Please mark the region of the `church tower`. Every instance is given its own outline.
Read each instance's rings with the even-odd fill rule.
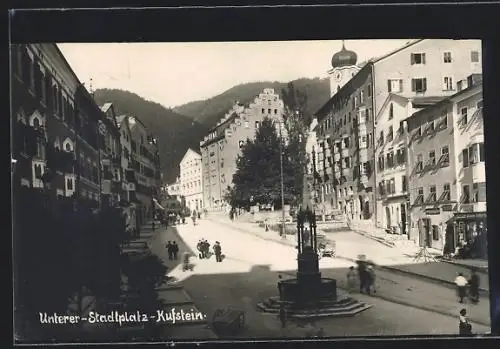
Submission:
[[[352,51],[346,50],[344,41],[342,41],[342,49],[338,52],[333,55],[331,62],[332,68],[328,72],[330,79],[330,97],[334,96],[360,69],[356,64],[357,62],[357,54]]]

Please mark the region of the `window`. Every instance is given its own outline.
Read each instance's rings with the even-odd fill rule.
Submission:
[[[395,179],[393,178],[391,179],[386,181],[386,190],[387,194],[394,194],[395,192]]]
[[[394,154],[391,150],[391,152],[387,153],[387,167],[390,168],[394,167]]]
[[[264,114],[265,113],[265,109],[263,108],[262,107],[261,113]]]
[[[390,126],[389,129],[387,136],[387,140],[388,142],[393,141],[394,136],[393,133],[393,126]]]
[[[484,143],[478,143],[471,145],[468,149],[468,165],[470,165],[475,164],[480,162],[484,162]]]
[[[402,192],[406,192],[408,188],[406,187],[408,186],[406,174],[405,176],[404,174],[401,178],[402,190]]]
[[[384,144],[384,132],[382,131],[380,131],[379,139],[379,143],[382,144]]]
[[[451,201],[451,198],[450,185],[451,184],[447,183],[443,185],[443,192],[441,196],[441,200],[447,202]]]
[[[360,94],[360,103],[363,104],[364,102],[364,91],[361,91]]]
[[[447,112],[445,111],[443,111],[438,127],[440,131],[441,130],[447,129],[448,125],[448,119]]]
[[[485,160],[484,147],[484,143],[480,143],[478,144],[479,150],[479,160],[480,162],[484,162]]]
[[[440,162],[441,166],[445,166],[449,165],[449,147],[447,146],[443,146],[441,149],[441,155]]]
[[[468,109],[467,107],[463,107],[462,109],[461,107],[461,121],[463,125],[467,124],[468,120]]]
[[[416,170],[418,171],[422,171],[423,169],[423,156],[422,154],[418,154],[417,157],[416,166]]]
[[[278,110],[276,109],[274,109],[274,114],[277,114]]]
[[[348,149],[350,146],[350,139],[349,137],[345,137],[343,141],[344,149]]]
[[[436,197],[436,187],[435,185],[431,185],[429,189],[430,193],[429,194],[428,202],[436,202],[437,198]]]
[[[476,105],[477,109],[482,109],[483,107],[483,100],[479,100],[481,101],[478,101]]]
[[[392,102],[389,107],[389,120],[393,119],[394,115],[394,111],[393,104]]]
[[[351,163],[350,159],[351,161],[350,157],[345,157],[344,160],[344,168],[349,168],[351,167]]]
[[[401,148],[397,150],[396,155],[396,160],[398,165],[401,165],[405,163],[406,159],[406,152],[405,148]]]
[[[73,180],[70,178],[68,178],[66,182],[66,188],[68,191],[72,191],[73,189]]]
[[[271,109],[268,109],[268,114],[271,114]]]
[[[462,189],[462,194],[461,203],[466,203],[464,204],[470,203],[470,189],[469,185],[464,185]]]
[[[358,105],[358,98],[356,95],[354,98],[354,107],[355,109]]]
[[[452,61],[452,59],[451,52],[444,52],[443,55],[443,62],[446,63],[451,63]]]
[[[423,204],[424,195],[424,191],[423,187],[421,187],[417,189],[417,195],[415,201],[415,205]]]
[[[380,181],[378,187],[379,185],[378,191],[379,189],[379,195],[385,195],[386,191],[386,188],[385,181]]]
[[[403,92],[403,80],[401,79],[389,79],[388,82],[388,92],[391,93],[398,93]]]
[[[384,156],[379,156],[378,159],[378,170],[383,171],[385,166],[384,165]]]
[[[366,108],[368,109],[365,109],[365,121],[368,122],[370,121],[370,108]]]
[[[426,59],[425,53],[412,53],[411,56],[411,63],[412,65],[419,64],[425,64],[425,57]]]
[[[347,122],[347,117],[345,114],[343,120],[343,125],[345,126]]]
[[[411,80],[412,84],[412,92],[425,92],[427,87],[426,84],[427,86],[426,78],[415,78]]]
[[[428,124],[427,131],[430,132],[434,132],[435,128],[435,124],[434,121],[430,121]]]
[[[367,146],[369,146],[373,145],[373,137],[372,133],[369,133],[367,136]]]
[[[475,63],[479,62],[479,52],[477,51],[471,51],[471,62]]]
[[[453,90],[453,78],[448,76],[443,78],[443,91],[449,91]]]
[[[473,196],[472,201],[475,202],[486,202],[486,185],[485,181],[480,183],[473,183]]]
[[[371,98],[372,88],[371,84],[368,84],[367,87],[367,95],[369,98],[370,96]]]
[[[431,151],[428,153],[429,159],[428,163],[430,166],[434,166],[436,163],[435,155],[435,151]]]

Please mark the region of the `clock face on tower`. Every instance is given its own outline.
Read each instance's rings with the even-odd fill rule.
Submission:
[[[342,78],[342,73],[340,72],[336,72],[334,76],[334,77],[337,82],[341,80]]]

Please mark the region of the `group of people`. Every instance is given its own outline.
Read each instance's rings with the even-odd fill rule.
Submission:
[[[206,239],[202,238],[203,239],[200,239],[197,245],[197,248],[199,252],[199,258],[202,259],[206,259],[210,258],[210,244]],[[216,258],[216,262],[222,262],[222,251],[221,246],[219,241],[216,241],[212,248],[213,248],[213,251]]]
[[[457,292],[459,300],[459,303],[463,303],[464,299],[468,296],[471,302],[475,304],[479,303],[479,290],[480,280],[479,276],[475,270],[472,270],[469,280],[466,279],[462,273],[459,273],[455,280],[455,283],[457,287]]]
[[[166,246],[169,260],[177,260],[178,257],[179,247],[176,242],[177,241],[168,241],[168,242]]]
[[[357,272],[353,266],[349,267],[349,270],[347,274],[347,284],[349,292],[353,292],[356,288],[359,279],[359,289],[360,293],[365,293],[369,295],[376,292],[375,285],[375,273],[374,269],[372,265],[367,265],[362,262],[358,262]]]

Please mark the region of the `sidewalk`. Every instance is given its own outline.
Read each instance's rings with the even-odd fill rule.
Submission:
[[[387,249],[393,251],[394,255],[389,257],[379,256],[370,259],[375,263],[377,268],[384,269],[390,271],[422,278],[432,282],[443,283],[449,286],[454,286],[454,278],[459,272],[463,272],[467,276],[468,270],[459,266],[441,262],[421,263],[414,262],[414,256],[400,253],[399,249]],[[282,238],[275,232],[265,232],[264,229],[253,223],[235,221],[234,223],[230,222],[226,217],[214,215],[210,215],[208,219],[218,222],[239,231],[256,236],[265,240],[290,246],[296,247],[296,240],[295,236],[287,236],[286,239]],[[351,253],[351,255],[345,255],[347,251],[342,251],[343,255],[337,254],[336,258],[344,259],[349,261],[354,262],[358,259],[358,253]],[[483,294],[489,294],[488,278],[484,276],[480,278],[481,280],[481,290]],[[339,246],[337,243],[337,251]]]

